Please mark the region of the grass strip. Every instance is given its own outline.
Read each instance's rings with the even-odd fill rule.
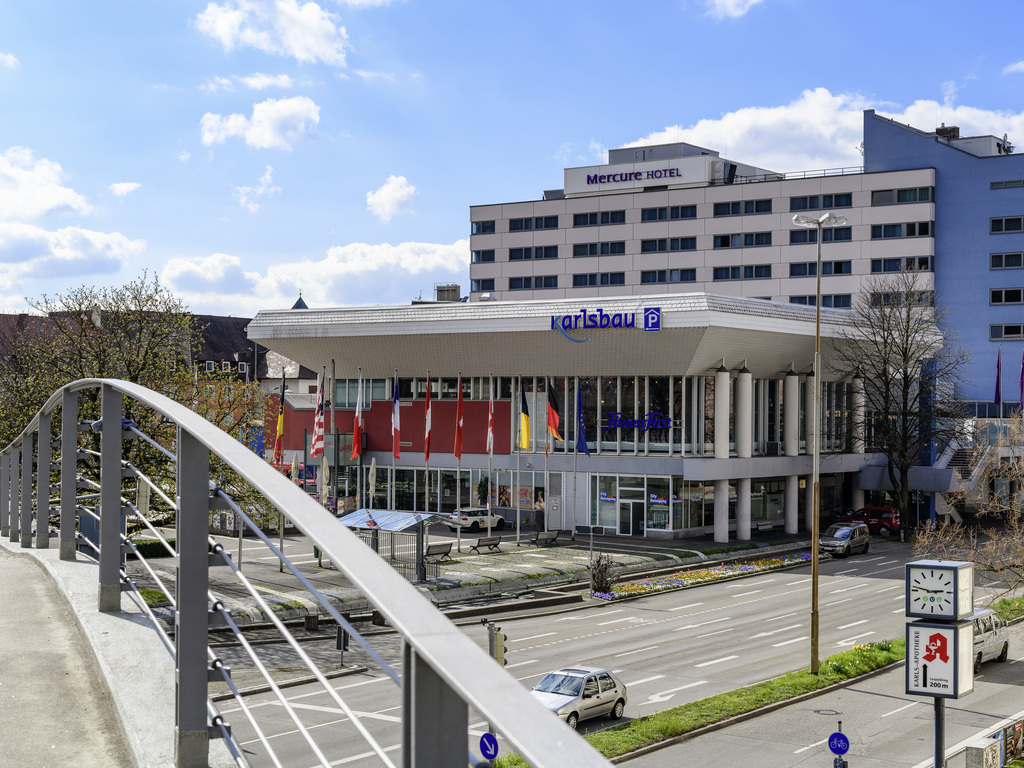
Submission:
[[[857,646],[829,657],[819,665],[819,675],[813,675],[807,670],[788,673],[782,676],[665,710],[584,737],[595,749],[607,758],[618,757],[650,745],[671,739],[709,725],[854,678],[903,659],[905,654],[904,639]],[[496,760],[496,768],[517,768],[528,764],[517,755],[509,755]]]
[[[999,616],[1008,622],[1018,619],[1024,614],[1024,597],[1011,597],[1002,599],[987,607],[989,607],[995,610]]]

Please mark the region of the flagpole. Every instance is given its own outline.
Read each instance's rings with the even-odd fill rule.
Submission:
[[[545,437],[545,451],[544,474],[544,491],[545,497],[542,505],[543,509],[544,522],[543,531],[548,532],[548,499],[550,498],[549,487],[548,451],[550,435],[546,432]],[[551,386],[547,381],[545,386]]]
[[[336,386],[336,369],[334,357],[331,361],[331,380],[330,398],[331,412],[331,424],[332,444],[334,448],[334,472],[332,482],[332,496],[335,500],[335,513],[337,513],[337,485],[339,465],[338,436],[337,436],[335,416]]]
[[[429,467],[430,411],[430,372],[427,368],[427,386],[426,401],[424,461],[425,463],[425,489],[424,493],[425,499],[425,511],[428,516],[430,513],[430,500],[429,495],[430,489],[429,476]]]
[[[360,419],[360,435],[353,434],[353,440],[359,440],[360,442],[358,457],[356,484],[356,509],[363,508],[366,504],[363,492],[364,487],[363,478],[363,464],[361,446],[361,431],[362,427]],[[357,412],[361,418],[361,406],[363,397],[361,367],[358,368],[357,399]]]
[[[394,443],[397,440],[400,447],[400,410],[398,388],[398,368],[394,369],[394,395],[393,406],[392,429],[393,433],[392,438],[393,442],[392,461],[390,484],[390,511],[396,511],[396,460],[397,458]],[[396,430],[396,421],[398,422],[399,430]]]
[[[320,499],[321,504],[325,506],[329,490],[328,485],[328,467],[325,435],[320,437],[323,441],[321,448],[321,468]],[[325,396],[327,391],[327,382],[326,365],[323,369],[321,385]],[[333,400],[332,403],[332,412],[331,427],[333,433]],[[332,370],[333,368],[333,359],[332,361]]]
[[[575,541],[575,512],[578,501],[577,476],[577,471],[579,448],[579,439],[580,419],[577,414],[576,423],[576,428],[577,438],[574,453],[573,486],[573,507],[571,513],[571,540]],[[580,408],[579,378],[575,376],[575,385],[576,413],[579,414]]]
[[[487,495],[488,525],[490,525],[491,515],[493,514],[492,501],[493,451],[493,405],[494,391],[493,372],[489,376],[489,397],[490,401],[489,406],[488,433],[488,470]]]
[[[522,430],[523,397],[524,397],[521,373],[518,377],[518,399],[519,407],[517,417],[517,427],[516,432],[517,438],[516,447],[517,463],[516,480],[513,485],[514,497],[512,501],[515,509],[516,519],[516,546],[520,546],[521,522],[521,513],[519,501],[519,493],[521,472]]]
[[[457,517],[459,517],[461,506],[461,444],[457,456],[456,492],[457,494],[455,512]],[[461,553],[461,526],[456,525],[457,545],[457,551]],[[460,402],[462,398],[462,392],[461,369],[458,375],[458,396]],[[459,420],[461,418],[461,414],[457,412],[457,422],[456,426],[457,432],[457,438],[461,435],[462,425]]]

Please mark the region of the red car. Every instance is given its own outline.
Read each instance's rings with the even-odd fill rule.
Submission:
[[[843,522],[862,522],[866,523],[870,532],[887,535],[900,529],[900,517],[897,507],[869,506],[840,516],[839,520]]]

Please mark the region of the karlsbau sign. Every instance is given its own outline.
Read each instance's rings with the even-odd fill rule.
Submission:
[[[582,343],[590,339],[574,339],[565,332],[572,330],[585,329],[624,329],[637,327],[636,312],[619,312],[609,313],[600,308],[592,311],[582,307],[578,313],[559,315],[552,315],[550,319],[550,329],[559,331],[567,339],[576,343]],[[661,330],[661,309],[657,307],[650,307],[643,310],[643,330],[649,332],[656,332]]]

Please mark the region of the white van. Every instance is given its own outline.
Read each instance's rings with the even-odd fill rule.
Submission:
[[[1008,633],[1006,629],[1006,622],[1002,619],[991,609],[978,610],[969,618],[973,620],[974,652],[974,669],[975,673],[979,672],[982,663],[994,658],[1001,662],[1006,662],[1008,655]]]

